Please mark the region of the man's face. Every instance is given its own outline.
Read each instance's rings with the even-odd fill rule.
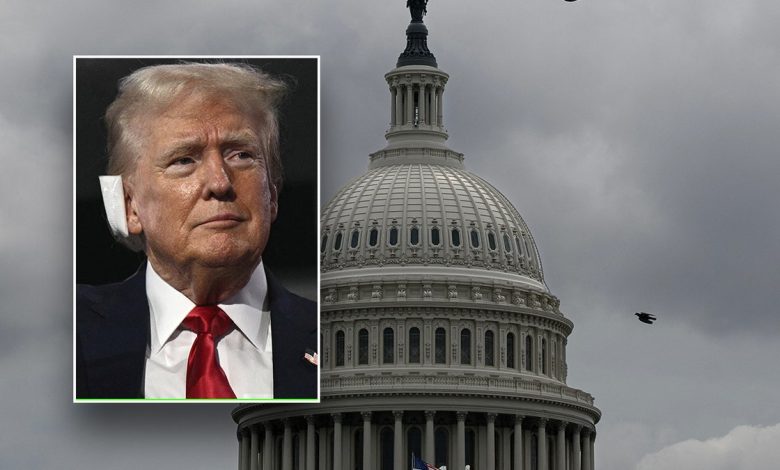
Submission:
[[[277,194],[269,179],[266,158],[261,152],[261,118],[248,114],[228,100],[195,94],[176,101],[163,111],[137,125],[143,134],[141,153],[126,188],[128,227],[131,233],[144,235],[146,239],[146,254],[157,270],[185,272],[193,266],[255,268],[268,240],[270,226],[277,214]]]

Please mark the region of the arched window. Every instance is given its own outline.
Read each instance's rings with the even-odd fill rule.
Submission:
[[[497,248],[496,240],[495,235],[492,231],[488,231],[488,239],[489,249],[493,251],[495,251]]]
[[[431,245],[434,246],[439,246],[441,241],[440,238],[440,232],[439,228],[435,226],[431,228]]]
[[[446,364],[446,330],[440,327],[436,329],[435,334],[435,363],[440,364]]]
[[[411,246],[417,246],[419,243],[419,228],[415,226],[410,229],[410,237],[409,241]]]
[[[461,243],[460,236],[460,231],[458,228],[454,227],[451,230],[451,243],[453,247],[460,247]]]
[[[336,346],[335,357],[335,366],[344,366],[345,350],[345,335],[344,331],[339,330],[341,331],[337,331],[335,339]]]
[[[515,368],[515,335],[510,331],[507,335],[507,352],[506,363],[508,368]]]
[[[407,432],[407,439],[408,453],[406,461],[408,463],[411,459],[411,455],[420,456],[422,455],[422,433],[419,427],[410,427]]]
[[[409,331],[409,363],[413,363],[420,364],[420,330],[416,327],[412,327]]]
[[[542,365],[542,374],[547,374],[547,354],[546,339],[542,337],[541,343]]]
[[[492,330],[486,330],[484,339],[485,359],[485,366],[494,366],[494,334]]]
[[[394,434],[392,429],[388,427],[384,427],[380,433],[380,470],[393,470],[394,454]]]
[[[388,364],[394,363],[394,332],[392,328],[388,327],[383,330],[383,363]]]
[[[355,249],[358,247],[359,243],[360,233],[358,229],[356,229],[352,231],[350,242],[350,248]]]
[[[470,234],[470,236],[471,244],[473,248],[479,248],[480,244],[479,236],[479,232],[475,229],[471,229]]]
[[[368,330],[364,328],[359,331],[358,336],[358,364],[361,365],[368,364],[368,349],[369,337]]]
[[[532,351],[533,347],[533,343],[531,335],[526,335],[525,340],[525,367],[527,371],[533,371],[533,359],[532,361],[533,353]]]
[[[378,241],[379,231],[376,227],[373,227],[369,232],[369,247],[375,247],[378,245]]]
[[[434,436],[435,458],[435,462],[434,466],[438,468],[445,466],[449,467],[449,434],[447,429],[440,427],[435,430]]]
[[[523,253],[522,246],[520,239],[516,234],[515,236],[515,242],[517,249],[519,258],[521,256],[522,256]]]
[[[503,235],[504,248],[507,253],[511,253],[512,251],[511,243],[509,237],[505,232]]]
[[[325,252],[327,247],[328,236],[329,235],[325,234],[322,236],[321,243],[321,253],[323,253]]]
[[[461,358],[461,364],[471,364],[471,331],[465,328],[461,330],[460,340]]]
[[[398,228],[394,226],[390,228],[389,233],[389,237],[388,241],[389,245],[394,247],[398,245]]]
[[[339,231],[336,235],[333,247],[334,252],[335,251],[340,251],[343,237],[343,233]]]

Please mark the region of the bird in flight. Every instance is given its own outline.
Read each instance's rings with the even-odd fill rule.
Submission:
[[[635,313],[635,314],[641,322],[648,324],[653,324],[653,322],[657,319],[654,315],[643,312],[639,313]]]

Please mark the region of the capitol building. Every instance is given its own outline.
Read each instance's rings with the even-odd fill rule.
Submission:
[[[437,467],[460,470],[594,470],[595,426],[601,415],[591,395],[567,384],[567,340],[574,327],[545,283],[541,259],[529,228],[513,204],[488,182],[464,168],[464,155],[447,147],[448,133],[444,125],[445,89],[450,76],[440,69],[427,44],[428,31],[423,21],[425,2],[411,2],[412,21],[406,29],[407,43],[394,68],[384,75],[389,88],[389,125],[386,146],[370,155],[368,171],[342,188],[321,211],[321,404],[244,404],[232,411],[238,425],[239,470],[410,470],[412,454]]]

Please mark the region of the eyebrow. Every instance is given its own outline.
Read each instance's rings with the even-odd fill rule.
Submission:
[[[258,134],[250,129],[245,128],[237,131],[229,131],[221,136],[221,142],[220,146],[223,148],[227,147],[236,146],[250,147],[260,149],[260,138]]]
[[[260,138],[255,132],[250,129],[242,129],[240,130],[228,131],[220,136],[220,149],[235,147],[248,147],[259,151],[261,147],[260,142]],[[205,147],[205,141],[198,135],[179,138],[170,144],[173,145],[161,155],[160,159],[166,161],[177,156],[190,154],[194,152],[199,151]]]

